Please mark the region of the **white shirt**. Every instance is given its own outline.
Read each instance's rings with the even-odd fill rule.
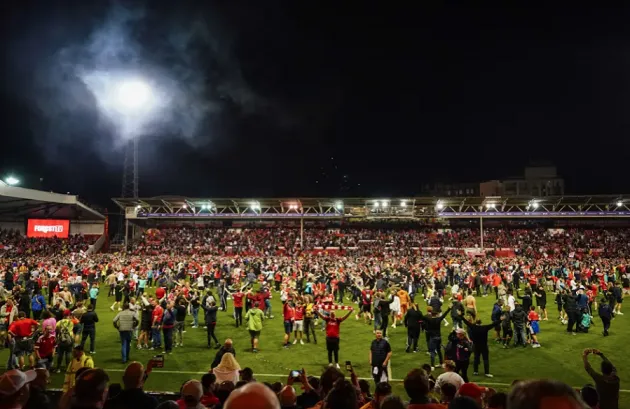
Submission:
[[[510,308],[510,312],[514,311],[515,307],[515,299],[513,295],[509,295],[507,301],[509,308]]]
[[[439,393],[443,384],[449,383],[454,385],[457,391],[465,383],[463,379],[460,375],[455,372],[444,372],[436,378],[435,389],[437,393]]]

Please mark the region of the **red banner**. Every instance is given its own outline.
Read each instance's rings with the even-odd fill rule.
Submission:
[[[59,220],[37,219],[28,219],[27,237],[42,238],[50,238],[54,237],[63,238],[68,238],[69,234],[69,228],[70,224],[69,220]]]

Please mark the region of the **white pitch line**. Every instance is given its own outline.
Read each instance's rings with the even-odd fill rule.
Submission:
[[[180,371],[158,370],[153,369],[152,373],[177,374],[205,374],[209,372],[202,371],[197,372],[189,371]],[[278,374],[266,374],[254,373],[255,376],[266,377],[272,377],[287,378],[288,374],[284,375]],[[475,382],[480,385],[495,386],[511,386],[511,383],[497,383]],[[102,368],[108,372],[124,372],[124,369],[110,369]],[[391,382],[403,382],[403,379],[390,379]],[[620,389],[620,392],[625,393],[630,393],[630,390]],[[358,379],[370,381],[374,379],[370,377],[371,378],[358,378]],[[574,389],[580,389],[581,387],[575,385]]]

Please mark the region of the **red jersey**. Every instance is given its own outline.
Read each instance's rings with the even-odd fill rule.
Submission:
[[[294,310],[294,318],[296,321],[300,321],[304,319],[305,308],[302,306],[300,307],[296,307]]]
[[[245,294],[239,291],[233,294],[232,295],[234,308],[235,307],[239,308],[238,307],[242,308],[243,306],[243,299],[245,295]]]
[[[56,340],[54,336],[50,335],[47,337],[43,335],[38,338],[38,339],[35,345],[36,349],[38,350],[39,356],[43,358],[52,356],[54,353]]]
[[[326,322],[326,337],[337,338],[339,338],[340,334],[340,323],[342,322],[339,318],[335,318],[325,317],[324,319]]]
[[[362,293],[362,304],[365,305],[370,305],[371,303],[373,292],[372,290],[362,290],[361,295]]]
[[[530,311],[528,315],[528,320],[531,321],[539,321],[539,314],[534,311]]]
[[[157,305],[153,311],[152,314],[152,319],[154,323],[157,323],[157,325],[160,325],[162,321],[164,312],[163,308],[161,306]]]
[[[20,320],[14,321],[10,326],[8,331],[18,337],[30,337],[33,333],[33,327],[38,327],[38,322],[29,318],[25,318]]]
[[[295,319],[295,309],[291,307],[288,303],[285,303],[283,307],[283,316],[285,321],[291,321]]]

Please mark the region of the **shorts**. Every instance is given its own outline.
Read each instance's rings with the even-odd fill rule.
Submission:
[[[292,332],[293,326],[293,322],[289,320],[285,320],[284,323],[284,330],[285,334],[289,334]]]
[[[294,323],[293,327],[293,331],[298,331],[303,332],[304,329],[303,320],[296,320]]]
[[[259,331],[249,330],[250,336],[252,339],[257,338],[261,337],[260,336],[261,331]]]
[[[361,307],[361,312],[364,313],[370,313],[371,307],[371,305],[369,304],[363,304]]]
[[[619,304],[622,304],[623,302],[623,298],[617,298],[616,302]]]
[[[530,333],[533,334],[538,334],[540,331],[539,323],[535,321],[530,323]]]
[[[15,341],[14,354],[19,357],[20,356],[33,354],[34,350],[34,342],[32,338],[23,338]]]
[[[140,325],[140,330],[143,331],[147,331],[147,332],[151,331],[151,322],[142,321]]]
[[[537,303],[538,307],[542,309],[546,309],[546,302],[540,302],[542,303]]]
[[[494,326],[494,330],[498,332],[502,331],[501,330],[501,324],[499,324],[501,323],[497,324]]]
[[[176,322],[174,327],[174,331],[177,332],[182,332],[184,329],[184,322],[182,321],[180,322]]]

